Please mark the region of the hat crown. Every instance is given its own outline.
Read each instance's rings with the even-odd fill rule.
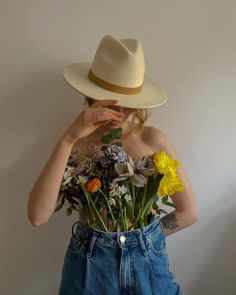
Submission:
[[[128,108],[151,108],[159,106],[165,103],[167,96],[164,90],[154,81],[145,75],[145,63],[142,43],[133,38],[122,39],[118,39],[108,34],[103,37],[98,45],[94,56],[93,61],[74,63],[68,65],[64,68],[63,73],[64,78],[70,85],[81,93],[96,100],[110,99],[113,98],[118,100],[116,105]]]
[[[90,69],[99,78],[107,82],[118,86],[125,87],[138,87],[142,86],[144,80],[145,68],[145,63],[143,49],[142,43],[137,40],[132,38],[124,39],[117,39],[112,36],[108,34],[103,37],[98,46]]]

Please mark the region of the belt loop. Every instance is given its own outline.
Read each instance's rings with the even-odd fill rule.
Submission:
[[[74,229],[75,225],[80,221],[75,221],[77,222],[73,223],[72,228],[72,237],[74,234]]]
[[[89,259],[91,257],[94,245],[97,238],[97,237],[94,233],[93,231],[91,239],[89,241],[88,247],[86,255]]]
[[[146,256],[148,255],[148,252],[146,246],[144,242],[143,234],[140,228],[138,229],[139,231],[138,235],[139,243],[139,244],[143,252],[143,255]]]

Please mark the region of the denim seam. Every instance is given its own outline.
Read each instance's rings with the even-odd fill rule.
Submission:
[[[93,250],[95,243],[95,242],[97,238],[97,237],[96,235],[92,235],[92,236],[88,244],[88,247],[86,255],[89,259],[92,255]]]
[[[140,246],[144,256],[147,256],[148,252],[147,254],[147,248],[144,241],[144,239],[145,239],[142,231],[140,228],[140,234],[138,235],[139,243]]]

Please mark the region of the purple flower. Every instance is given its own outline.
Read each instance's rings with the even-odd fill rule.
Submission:
[[[92,158],[94,159],[99,157],[99,148],[96,144],[92,143],[89,143],[87,150],[88,148],[88,155]]]
[[[102,156],[98,159],[100,159],[100,162],[103,168],[107,168],[111,166],[110,165],[113,163],[112,160],[104,156]]]
[[[121,146],[115,145],[109,145],[104,151],[104,155],[114,162],[116,162],[121,163],[126,161],[127,159],[127,155],[126,153]]]
[[[74,153],[70,155],[67,163],[68,163],[69,166],[76,167],[80,162],[80,160],[77,154],[75,153]]]

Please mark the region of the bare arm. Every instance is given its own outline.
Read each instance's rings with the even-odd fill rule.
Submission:
[[[185,228],[189,226],[197,221],[197,218],[194,219],[187,214],[185,214],[176,210],[173,211],[160,218],[161,223],[165,236],[167,236]]]
[[[28,203],[28,217],[30,221],[34,226],[38,226],[47,222],[50,217],[53,213],[57,202],[60,186],[68,159],[72,150],[73,145],[74,144],[62,137],[57,143],[54,148],[51,155],[47,161],[44,167],[36,181],[30,193]]]
[[[167,155],[177,160],[180,165],[177,169],[177,174],[181,182],[184,184],[185,188],[183,192],[176,192],[171,198],[175,207],[175,210],[163,216],[160,220],[162,222],[163,230],[166,236],[170,234],[174,233],[198,221],[198,212],[196,204],[196,199],[192,187],[190,180],[181,163],[181,161],[174,147],[168,137],[160,129],[151,126],[149,132],[149,141],[151,141],[152,148],[156,151],[165,150]]]
[[[111,121],[121,121],[123,117],[123,114],[107,107],[108,106],[117,103],[117,100],[104,99],[96,102],[91,106],[84,109],[75,120],[73,120],[68,129],[63,134],[55,146],[51,155],[40,174],[33,187],[30,193],[28,203],[28,217],[30,221],[35,227],[48,222],[48,220],[53,213],[56,206],[61,183],[70,154],[74,152],[73,149],[77,150],[76,143],[93,132],[99,127],[108,123]]]

